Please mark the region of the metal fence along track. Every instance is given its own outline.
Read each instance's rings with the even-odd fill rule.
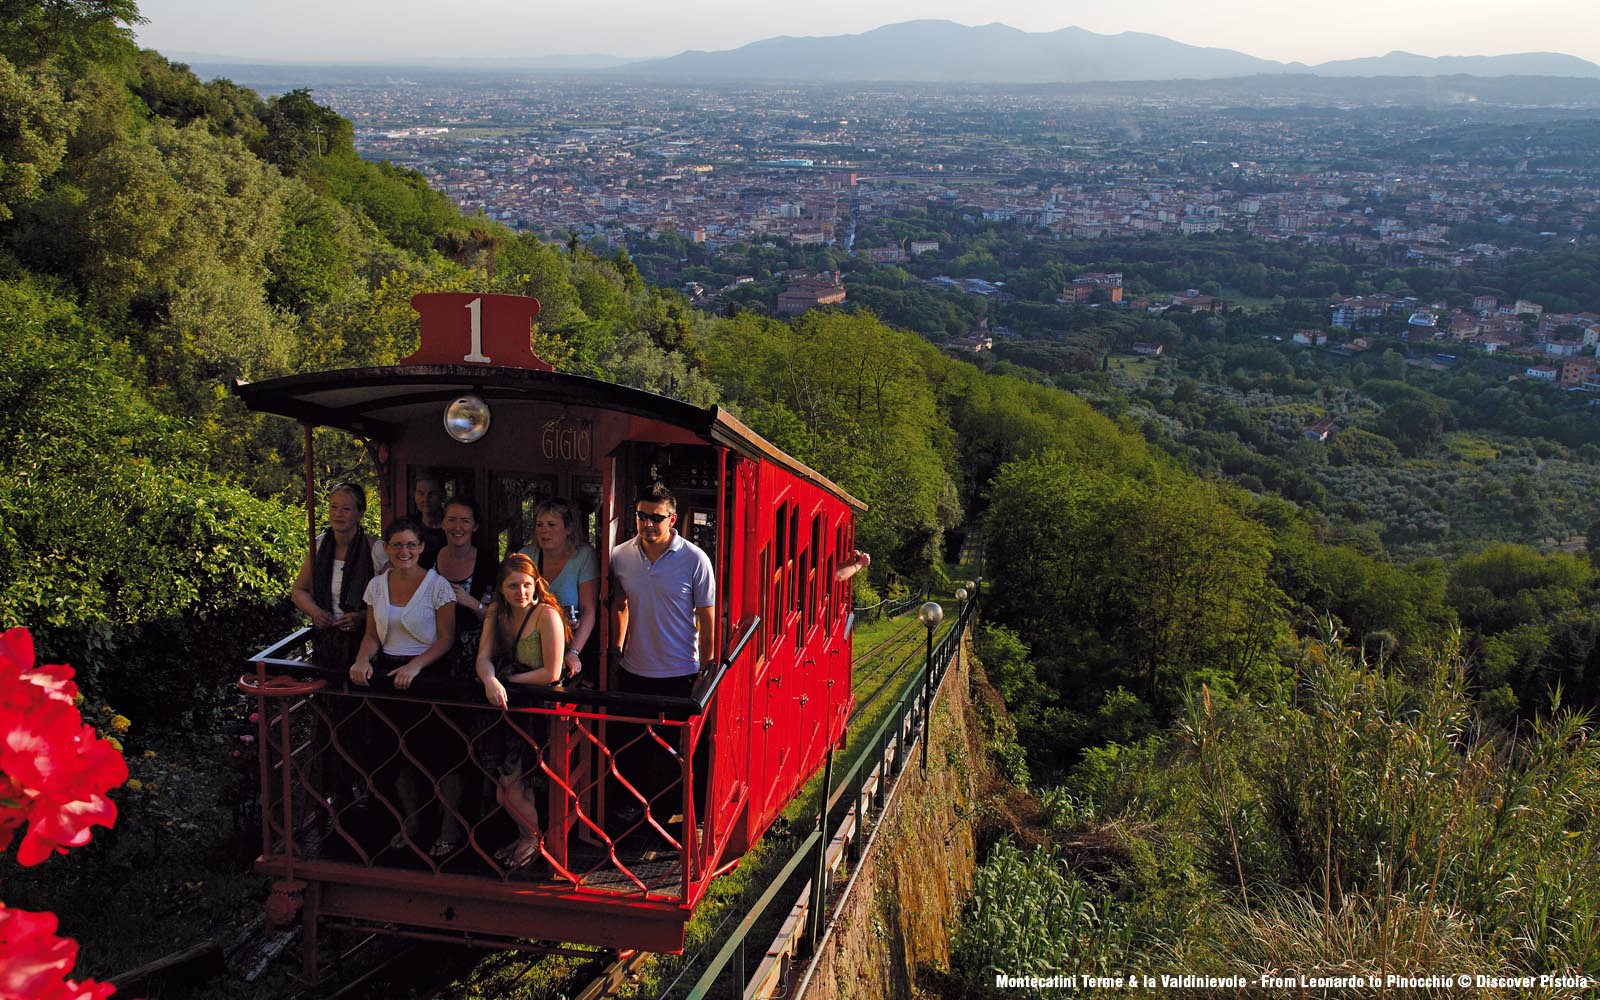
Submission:
[[[927,736],[933,701],[973,620],[978,602],[975,595],[962,607],[955,623],[933,647],[931,657],[914,672],[894,706],[873,733],[858,742],[869,747],[842,776],[834,777],[832,751],[825,763],[823,805],[812,828],[708,964],[686,996],[689,1000],[711,997],[719,982],[724,987],[719,996],[748,998],[778,996],[797,980],[800,963],[814,957],[827,929],[825,907],[831,876],[845,858],[859,860],[870,829],[894,796],[898,781],[919,743],[923,749],[921,767],[926,768]],[[752,970],[750,937],[768,916],[793,874],[809,863],[812,867],[810,878],[770,947],[764,945]]]

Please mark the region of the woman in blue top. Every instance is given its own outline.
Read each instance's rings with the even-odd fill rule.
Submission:
[[[598,602],[598,561],[593,549],[581,543],[577,530],[577,521],[571,505],[562,498],[551,498],[539,504],[534,511],[534,545],[524,547],[521,552],[531,558],[566,614],[573,632],[564,655],[564,665],[567,676],[578,674],[584,665],[584,651],[596,627]]]

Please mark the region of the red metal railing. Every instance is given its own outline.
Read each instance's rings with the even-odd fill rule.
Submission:
[[[305,888],[296,875],[322,882],[387,880],[396,884],[448,883],[452,895],[553,895],[683,906],[697,902],[731,832],[736,809],[704,809],[708,773],[697,773],[696,750],[709,739],[722,677],[746,645],[743,640],[692,699],[654,699],[615,693],[530,686],[512,692],[509,709],[489,707],[475,683],[419,677],[408,692],[362,688],[310,662],[306,629],[258,655],[238,686],[258,700],[262,803],[262,869],[280,873],[279,893],[297,894]],[[525,863],[506,849],[536,822],[541,842]]]

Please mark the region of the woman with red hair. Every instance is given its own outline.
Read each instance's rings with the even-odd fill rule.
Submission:
[[[501,563],[496,599],[485,616],[475,669],[490,704],[505,709],[509,705],[506,684],[556,684],[562,679],[564,652],[572,634],[559,604],[528,555],[513,553]],[[500,720],[493,738],[486,741],[491,753],[484,765],[495,777],[498,800],[519,827],[518,839],[495,854],[497,861],[513,870],[527,866],[541,855],[538,808],[528,786],[539,769],[539,740],[531,726],[513,726],[508,718]]]

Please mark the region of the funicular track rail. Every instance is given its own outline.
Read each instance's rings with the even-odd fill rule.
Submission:
[[[857,659],[856,703],[848,721],[848,728],[853,729],[859,720],[867,716],[871,708],[883,694],[891,690],[904,672],[918,661],[922,654],[922,632],[916,619],[912,619],[868,653],[868,658]],[[861,663],[867,663],[871,666],[863,672],[860,668]]]
[[[429,957],[441,957],[441,951],[419,952],[418,946],[429,942],[372,932],[341,953],[333,969],[318,982],[288,994],[290,1000],[355,1000],[395,996],[399,986],[403,996],[427,996],[448,987],[452,971],[472,960],[462,956],[457,962],[434,962],[429,972],[444,967],[437,984],[418,979],[418,966]],[[594,953],[593,962],[600,967],[581,984],[559,993],[574,1000],[600,1000],[617,995],[651,957],[647,952],[630,951],[617,953]],[[537,953],[527,957],[517,976],[526,980],[549,955]],[[435,949],[450,947],[445,942],[432,942]],[[458,953],[469,946],[456,945]]]
[[[908,616],[901,626],[866,650],[855,654],[853,669],[855,706],[848,720],[847,729],[854,729],[859,719],[867,716],[871,707],[921,655],[923,648],[923,634],[917,617]],[[915,607],[930,592],[927,586],[898,602],[881,602],[866,609],[855,609],[858,616],[864,612],[877,615],[881,619],[892,619]]]

